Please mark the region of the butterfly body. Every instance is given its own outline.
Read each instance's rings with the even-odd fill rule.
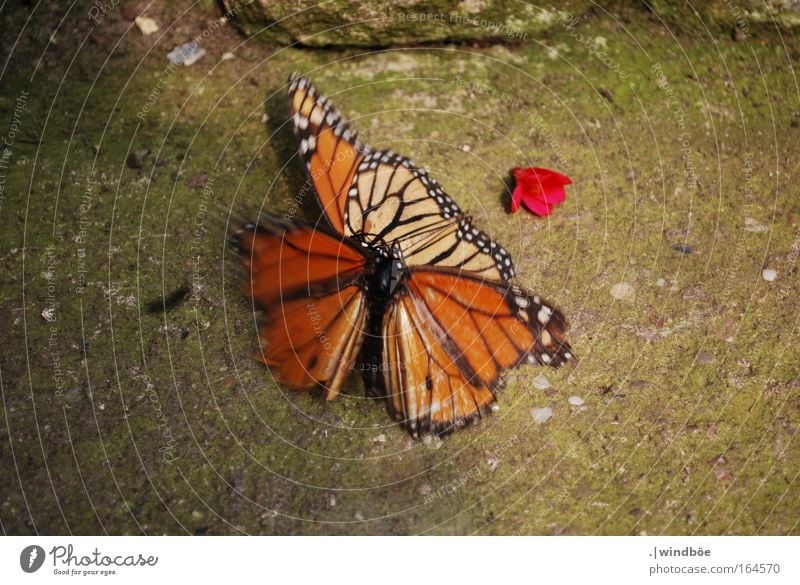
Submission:
[[[367,395],[371,397],[382,397],[384,393],[382,354],[382,328],[384,315],[398,288],[407,276],[409,272],[396,248],[394,253],[389,253],[385,251],[374,256],[372,266],[367,270],[371,275],[364,288],[369,293],[366,335],[361,356],[362,363],[359,369],[362,371],[362,377]]]
[[[266,324],[261,331],[262,358],[278,381],[294,389],[321,388],[329,401],[338,395],[350,371],[360,371],[367,395],[384,399],[392,416],[401,421],[412,435],[448,433],[482,416],[493,403],[506,371],[525,363],[558,366],[573,357],[565,336],[566,320],[555,307],[510,282],[515,270],[509,253],[474,225],[434,179],[408,159],[392,152],[374,150],[359,142],[355,132],[304,77],[290,79],[290,103],[302,157],[324,213],[324,223],[313,227],[299,220],[286,221],[267,216],[257,225],[245,226],[233,237],[247,273],[244,291],[265,310]]]

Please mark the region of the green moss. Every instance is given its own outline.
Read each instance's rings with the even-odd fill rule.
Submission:
[[[792,440],[798,424],[796,247],[798,202],[783,182],[796,171],[796,116],[791,72],[770,42],[736,43],[723,34],[714,48],[698,37],[672,38],[647,19],[620,23],[607,16],[583,19],[574,31],[601,43],[615,67],[603,66],[595,51],[567,30],[552,28],[547,39],[508,47],[447,46],[384,52],[275,50],[248,44],[232,60],[218,61],[241,42],[231,30],[220,30],[203,61],[170,74],[154,108],[137,118],[165,70],[167,49],[197,31],[189,27],[164,43],[128,36],[105,63],[115,43],[101,38],[55,94],[79,41],[65,36],[29,85],[20,64],[0,89],[4,124],[20,89],[30,88],[30,110],[23,121],[26,140],[15,144],[3,208],[3,325],[9,340],[1,362],[8,428],[1,452],[6,470],[16,464],[31,508],[32,523],[15,473],[0,476],[3,526],[11,533],[289,533],[796,534],[798,497],[791,487],[800,465]],[[284,81],[292,70],[310,71],[373,145],[392,147],[425,165],[477,221],[512,251],[521,282],[560,305],[573,323],[570,338],[581,361],[559,372],[524,368],[511,375],[497,414],[440,442],[414,442],[389,419],[384,408],[363,399],[356,379],[334,403],[280,388],[257,360],[256,317],[241,293],[235,270],[222,255],[227,208],[286,210],[304,178],[298,164],[284,165],[296,147],[285,121]],[[573,180],[567,202],[547,219],[507,214],[506,173],[517,164],[563,169]],[[55,336],[40,315],[48,302],[47,267],[52,267],[58,318]],[[26,65],[39,56],[48,39],[31,38],[13,57]],[[619,281],[636,289],[634,301],[615,301],[608,292]],[[545,425],[535,425],[528,409],[549,405],[555,414]],[[111,38],[129,23],[115,13],[103,24]],[[138,170],[125,165],[129,152],[149,150]],[[656,84],[655,62],[660,64],[675,100]],[[64,389],[55,388],[53,347],[58,350]],[[778,270],[778,280],[768,284],[759,276],[766,265]],[[770,231],[744,231],[745,218],[756,219]],[[203,172],[210,178],[206,191],[188,183]],[[687,157],[699,180],[697,189],[686,181]],[[546,375],[553,386],[539,391],[532,379]],[[81,208],[88,181],[93,185],[89,208]],[[569,406],[569,396],[582,397],[585,409]],[[683,151],[679,115],[690,136]],[[671,248],[684,242],[693,248],[687,256]],[[752,77],[756,57],[764,77]]]

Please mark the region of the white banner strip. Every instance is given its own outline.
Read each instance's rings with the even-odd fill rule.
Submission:
[[[800,583],[800,537],[192,537],[5,537],[0,540],[0,580],[4,583],[88,583],[141,584],[145,582],[169,583],[208,582],[230,583],[248,580],[271,583],[372,584],[376,582],[477,583],[529,584],[581,580],[587,583],[767,583],[771,584]]]

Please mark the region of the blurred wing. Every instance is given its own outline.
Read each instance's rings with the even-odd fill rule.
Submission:
[[[412,434],[428,432],[444,433],[478,418],[494,400],[494,391],[499,388],[505,371],[525,363],[545,364],[557,367],[573,357],[564,335],[567,324],[561,313],[537,297],[507,283],[487,280],[445,269],[420,269],[413,271],[398,299],[388,310],[384,322],[384,345],[385,381],[390,411],[403,421]]]
[[[417,168],[410,160],[391,151],[375,151],[358,141],[356,134],[323,95],[304,77],[294,76],[290,79],[289,94],[295,130],[300,140],[300,151],[326,216],[334,229],[341,234],[357,238],[373,246],[381,245],[389,247],[395,243],[401,248],[406,264],[412,266],[431,264],[468,270],[484,277],[507,280],[514,276],[514,269],[510,255],[505,249],[472,225],[471,220],[425,170]]]
[[[355,357],[363,341],[366,316],[366,298],[359,279],[364,270],[365,258],[359,250],[335,235],[298,222],[283,222],[270,216],[258,226],[248,225],[236,232],[232,242],[239,251],[247,276],[243,291],[265,310],[266,323],[261,330],[262,359],[271,369],[279,382],[293,389],[303,389],[322,385],[329,400],[337,395],[345,378],[352,368]]]

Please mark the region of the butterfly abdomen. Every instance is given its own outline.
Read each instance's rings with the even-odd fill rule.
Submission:
[[[407,276],[407,271],[401,259],[390,255],[385,256],[376,255],[375,259],[367,271],[367,280],[366,287],[369,292],[368,311],[366,337],[361,356],[364,385],[368,395],[376,397],[385,395],[384,370],[382,355],[382,337],[383,321],[387,306],[391,301],[398,287]]]

